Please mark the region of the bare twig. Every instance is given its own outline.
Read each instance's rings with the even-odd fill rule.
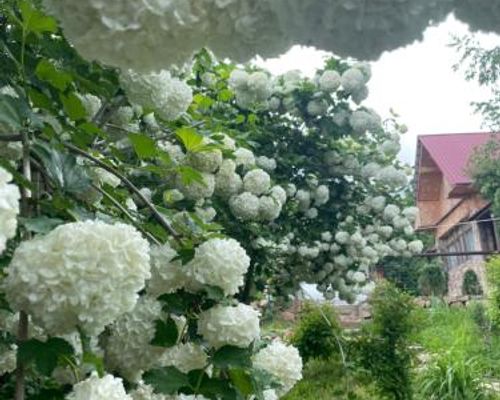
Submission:
[[[129,213],[127,209],[120,204],[116,199],[103,189],[96,185],[92,184],[95,190],[99,191],[103,196],[107,198],[110,202],[124,214],[141,233],[151,241],[158,245],[162,244],[151,234],[141,227],[135,218]]]
[[[119,178],[123,184],[138,196],[151,211],[154,217],[161,226],[171,234],[174,239],[181,243],[181,238],[171,225],[157,209],[143,194],[130,180],[111,166],[81,149],[69,143],[62,143],[69,150],[90,160],[97,165]]]

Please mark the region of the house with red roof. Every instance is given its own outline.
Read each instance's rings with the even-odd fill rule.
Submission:
[[[486,288],[486,279],[484,267],[485,255],[472,255],[467,253],[482,252],[491,252],[500,250],[499,232],[490,208],[490,202],[482,197],[473,183],[468,172],[468,166],[471,155],[490,140],[500,138],[500,134],[492,133],[462,133],[454,134],[420,135],[417,140],[416,171],[416,199],[420,214],[417,224],[417,230],[431,232],[435,239],[434,251],[441,253],[460,253],[460,255],[442,257],[444,265],[448,273],[448,296],[454,298],[465,294],[463,282],[466,275],[475,274],[483,292]]]

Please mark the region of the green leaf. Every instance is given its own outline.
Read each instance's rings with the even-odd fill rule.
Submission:
[[[28,230],[35,233],[40,233],[44,234],[49,232],[59,225],[63,224],[65,222],[60,219],[51,218],[47,216],[42,216],[34,218],[19,218],[21,224]]]
[[[232,346],[225,346],[216,351],[216,353],[212,357],[212,363],[216,366],[220,368],[237,367],[247,367],[251,365],[251,351],[248,349],[244,349]]]
[[[180,173],[182,182],[185,185],[189,185],[193,183],[204,183],[203,175],[197,170],[189,166],[184,165],[177,167],[177,171]]]
[[[19,345],[17,356],[21,362],[26,363],[34,361],[39,372],[49,377],[58,364],[59,360],[65,357],[71,357],[74,353],[73,347],[66,341],[60,338],[50,338],[48,341],[44,342],[34,339],[23,342]]]
[[[183,144],[187,152],[188,151],[193,151],[199,146],[200,146],[203,140],[203,136],[199,135],[194,128],[183,127],[177,130],[176,134]]]
[[[182,315],[187,313],[189,309],[192,302],[193,295],[185,292],[178,292],[170,294],[165,294],[161,295],[158,299],[164,304],[163,309],[167,312],[178,315]]]
[[[225,400],[238,400],[243,398],[237,394],[235,389],[231,387],[229,382],[227,379],[207,378],[202,380],[199,391],[201,394],[207,397]]]
[[[60,70],[53,64],[50,61],[43,59],[38,64],[35,71],[36,76],[42,81],[49,83],[52,86],[62,92],[71,84],[72,78],[70,74]]]
[[[19,8],[20,8],[23,21],[23,26],[26,31],[38,34],[49,32],[53,33],[57,31],[57,23],[55,19],[51,17],[46,15],[34,7],[33,6],[31,1],[25,0],[20,2]]]
[[[84,168],[76,163],[76,159],[73,155],[61,153],[54,148],[42,142],[37,142],[33,144],[32,149],[41,160],[49,177],[58,188],[69,193],[80,194],[87,190],[90,187],[91,181]]]
[[[207,294],[208,298],[212,300],[219,301],[223,300],[225,297],[224,291],[220,288],[215,286],[205,286],[204,289]]]
[[[104,376],[105,374],[105,370],[104,361],[102,357],[99,357],[93,353],[85,352],[83,355],[83,362],[90,365],[94,367],[100,377]]]
[[[71,93],[68,95],[61,94],[60,98],[63,105],[64,110],[70,119],[74,121],[85,119],[87,116],[87,112],[82,102],[78,96],[74,93]]]
[[[252,379],[248,372],[242,369],[233,369],[229,371],[229,376],[234,385],[243,395],[248,396],[254,393],[254,389]]]
[[[225,90],[221,90],[218,94],[218,98],[220,101],[227,102],[231,100],[234,96],[234,94],[231,90],[227,89],[223,89]]]
[[[10,129],[17,133],[22,127],[24,118],[27,114],[26,105],[18,98],[13,97],[8,95],[0,95],[0,131],[3,128],[4,131]]]
[[[140,159],[151,158],[155,157],[157,153],[156,143],[153,139],[145,135],[140,134],[136,134],[130,133],[128,137],[132,144],[137,155]]]
[[[174,367],[167,367],[163,368],[148,371],[143,375],[143,379],[146,384],[151,385],[156,393],[167,394],[173,394],[183,387],[189,387],[189,382],[188,375],[184,374]]]
[[[151,343],[151,344],[155,346],[166,347],[170,347],[174,346],[177,342],[179,335],[177,325],[173,319],[169,317],[166,322],[161,320],[155,320],[155,335]]]

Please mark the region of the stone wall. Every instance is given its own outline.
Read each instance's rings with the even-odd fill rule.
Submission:
[[[470,260],[465,263],[460,265],[456,267],[451,268],[448,272],[448,298],[455,298],[463,296],[462,289],[464,275],[466,271],[471,270],[476,273],[477,276],[483,290],[483,294],[487,292],[487,285],[485,263],[483,260]]]

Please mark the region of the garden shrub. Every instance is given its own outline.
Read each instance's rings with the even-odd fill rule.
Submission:
[[[462,293],[468,295],[483,295],[483,290],[479,281],[477,274],[471,270],[467,270],[464,274],[462,286]]]
[[[447,277],[442,267],[439,263],[430,263],[421,268],[419,273],[418,284],[420,294],[426,296],[443,296],[447,291]]]
[[[330,358],[340,353],[341,339],[342,331],[335,311],[331,305],[327,304],[320,305],[310,302],[304,304],[304,307],[300,314],[300,319],[294,330],[291,341],[298,349],[304,361],[315,358],[326,359]]]
[[[396,400],[412,399],[411,361],[412,355],[409,346],[409,338],[414,327],[412,319],[413,318],[414,304],[411,297],[398,289],[392,284],[388,282],[383,282],[378,285],[373,294],[371,300],[373,320],[364,330],[352,346],[353,355],[360,367],[364,368],[374,380],[380,394],[385,397]]]
[[[495,257],[490,260],[486,265],[488,288],[488,313],[493,325],[497,328],[500,326],[500,257]]]

